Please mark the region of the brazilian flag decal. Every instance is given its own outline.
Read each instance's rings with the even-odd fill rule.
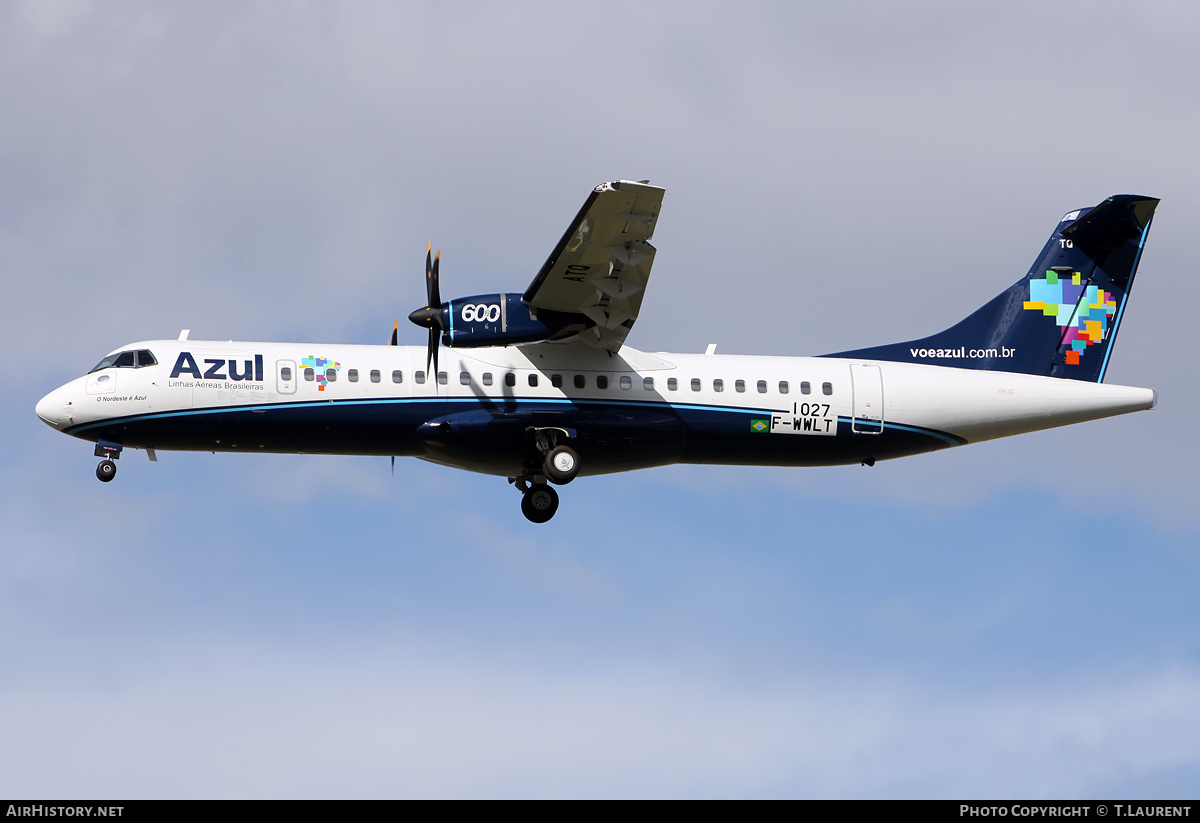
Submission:
[[[766,419],[751,419],[751,431],[758,433],[765,433],[770,431],[770,421]]]

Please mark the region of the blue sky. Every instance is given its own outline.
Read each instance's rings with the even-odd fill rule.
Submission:
[[[1196,11],[1176,4],[1019,4],[980,10],[945,4],[727,7],[719,4],[108,4],[35,2],[0,8],[0,103],[13,115],[0,135],[0,256],[8,288],[3,343],[18,354],[0,409],[9,432],[0,585],[0,795],[53,797],[498,796],[1178,797],[1196,794],[1200,760],[1200,651],[1194,593],[1200,580],[1193,409],[1191,228],[1197,221]],[[592,186],[622,177],[666,186],[653,279],[629,344],[647,350],[814,354],[916,337],[949,326],[1024,274],[1060,215],[1120,191],[1163,197],[1107,380],[1159,389],[1158,410],[874,466],[809,469],[678,467],[573,482],[551,524],[527,524],[505,482],[414,461],[343,457],[128,453],[113,484],[97,483],[90,448],[50,430],[32,414],[35,400],[124,343],[193,331],[193,337],[383,343],[394,319],[421,305],[424,242],[444,248],[444,294],[524,288]]]

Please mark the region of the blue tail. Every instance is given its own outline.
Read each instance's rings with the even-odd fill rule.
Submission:
[[[1027,276],[956,325],[938,334],[912,341],[826,355],[830,357],[870,359],[1043,375],[1095,382],[1102,382],[1158,199],[1132,195],[1114,195],[1093,208],[1071,212],[1061,220]]]

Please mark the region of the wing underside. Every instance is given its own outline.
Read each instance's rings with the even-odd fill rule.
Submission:
[[[522,302],[536,313],[540,309],[584,315],[594,324],[572,338],[589,345],[615,352],[619,350],[638,315],[656,250],[649,242],[653,234],[665,189],[641,182],[617,181],[596,187],[522,298]]]

